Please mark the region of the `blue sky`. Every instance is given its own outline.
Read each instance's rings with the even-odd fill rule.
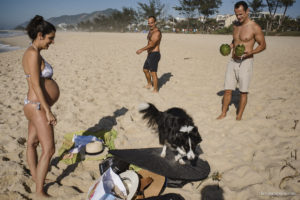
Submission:
[[[57,17],[63,15],[70,15],[84,13],[90,13],[96,11],[103,10],[109,8],[115,8],[120,10],[124,7],[131,7],[135,9],[137,8],[137,2],[147,3],[149,0],[0,0],[0,29],[8,28],[12,28],[24,22],[29,20],[37,14],[42,15],[46,19],[53,17]],[[233,14],[233,4],[238,0],[223,0],[223,4],[219,9],[219,14]],[[178,14],[172,7],[179,4],[177,0],[161,0],[166,6],[168,13],[176,17]],[[296,3],[294,3],[293,7],[289,8],[287,12],[287,15],[294,17],[300,16],[300,4],[299,0],[296,0]]]

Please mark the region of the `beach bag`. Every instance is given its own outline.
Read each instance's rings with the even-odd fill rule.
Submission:
[[[88,192],[88,200],[121,200],[126,198],[127,194],[126,188],[125,187],[120,177],[115,173],[113,171],[110,167],[103,174],[90,188]]]

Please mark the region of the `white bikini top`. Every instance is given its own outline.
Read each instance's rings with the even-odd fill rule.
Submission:
[[[40,75],[40,77],[44,78],[51,79],[53,75],[53,69],[51,65],[44,59],[42,58],[44,62],[45,67],[44,68],[41,72]],[[29,74],[24,75],[26,76],[26,78],[30,77],[31,75]]]
[[[40,77],[47,78],[52,78],[53,74],[53,69],[51,65],[46,61],[43,59],[44,61],[45,66],[43,70],[41,72]]]

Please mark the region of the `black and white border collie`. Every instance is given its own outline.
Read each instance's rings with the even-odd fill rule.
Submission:
[[[166,157],[166,152],[167,146],[168,146],[176,150],[179,153],[175,156],[175,160],[181,164],[185,164],[185,161],[182,159],[185,157],[189,160],[195,160],[195,151],[197,146],[202,140],[197,128],[194,124],[193,120],[183,109],[175,107],[169,109],[163,112],[159,111],[153,104],[149,103],[143,103],[139,105],[139,112],[143,114],[143,119],[148,120],[148,127],[157,127],[159,136],[159,144],[163,145],[163,149],[161,153],[161,157]]]

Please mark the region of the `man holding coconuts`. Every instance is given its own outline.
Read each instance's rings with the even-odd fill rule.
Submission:
[[[223,119],[226,115],[232,96],[232,91],[236,89],[237,83],[239,84],[240,100],[236,118],[236,120],[241,120],[247,101],[248,90],[252,74],[253,64],[253,55],[263,51],[266,47],[265,39],[260,26],[250,19],[248,15],[249,13],[249,9],[247,3],[243,1],[240,1],[235,4],[234,9],[235,14],[237,18],[238,22],[234,24],[233,35],[233,39],[230,45],[230,49],[225,44],[220,47],[220,51],[222,55],[229,55],[232,48],[233,50],[232,57],[227,66],[225,77],[225,91],[223,99],[222,112],[217,119]],[[254,44],[257,43],[257,46],[254,50]]]

